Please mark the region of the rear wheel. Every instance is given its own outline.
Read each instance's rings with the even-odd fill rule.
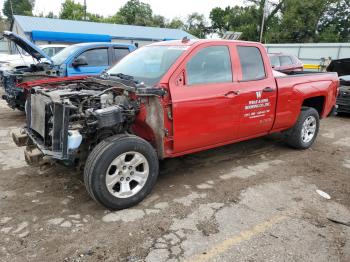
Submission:
[[[310,147],[314,142],[318,134],[319,128],[319,115],[317,111],[313,108],[303,107],[300,114],[296,124],[295,124],[293,128],[289,130],[286,134],[286,140],[287,144],[294,148],[301,149],[306,149]]]
[[[156,181],[158,174],[158,160],[157,155],[153,147],[146,141],[138,137],[129,135],[118,135],[106,139],[97,145],[88,157],[84,172],[84,180],[87,190],[93,199],[110,209],[116,210],[130,207],[142,201],[151,191]]]

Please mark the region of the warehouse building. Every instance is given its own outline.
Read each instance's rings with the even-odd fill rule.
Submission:
[[[140,46],[154,42],[159,41],[178,39],[182,39],[183,37],[194,38],[194,36],[180,29],[175,29],[151,27],[113,24],[68,20],[37,17],[14,15],[14,19],[10,30],[15,33],[25,37],[36,44],[42,44],[59,43],[70,44],[82,42],[119,42],[136,44]]]

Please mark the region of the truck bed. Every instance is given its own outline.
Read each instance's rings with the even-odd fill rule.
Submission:
[[[278,97],[276,109],[276,117],[273,130],[285,129],[285,127],[290,126],[291,120],[294,124],[297,120],[302,103],[310,97],[316,103],[318,98],[325,105],[319,109],[320,117],[326,117],[331,111],[336,99],[337,93],[337,88],[339,84],[338,75],[334,73],[304,72],[296,73],[290,75],[275,77],[276,84],[278,88]],[[316,92],[317,97],[314,96]]]

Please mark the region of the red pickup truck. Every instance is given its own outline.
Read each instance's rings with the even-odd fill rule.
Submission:
[[[60,83],[43,83],[31,89],[31,94],[26,106],[27,120],[26,127],[18,133],[13,133],[13,139],[18,146],[26,146],[25,157],[29,164],[36,165],[53,161],[76,167],[84,168],[84,179],[87,190],[93,199],[111,209],[122,209],[135,205],[149,194],[157,179],[160,160],[179,156],[277,132],[284,132],[287,144],[298,149],[307,149],[314,143],[319,129],[319,119],[328,116],[335,104],[339,86],[337,74],[333,73],[296,74],[274,77],[265,48],[260,43],[219,40],[185,40],[179,41],[160,42],[139,49],[124,58],[112,68],[98,78],[89,78]]]

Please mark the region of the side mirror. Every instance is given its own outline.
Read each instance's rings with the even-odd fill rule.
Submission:
[[[74,60],[72,64],[73,67],[76,67],[88,65],[88,63],[85,57],[81,56],[83,57],[79,57]]]

